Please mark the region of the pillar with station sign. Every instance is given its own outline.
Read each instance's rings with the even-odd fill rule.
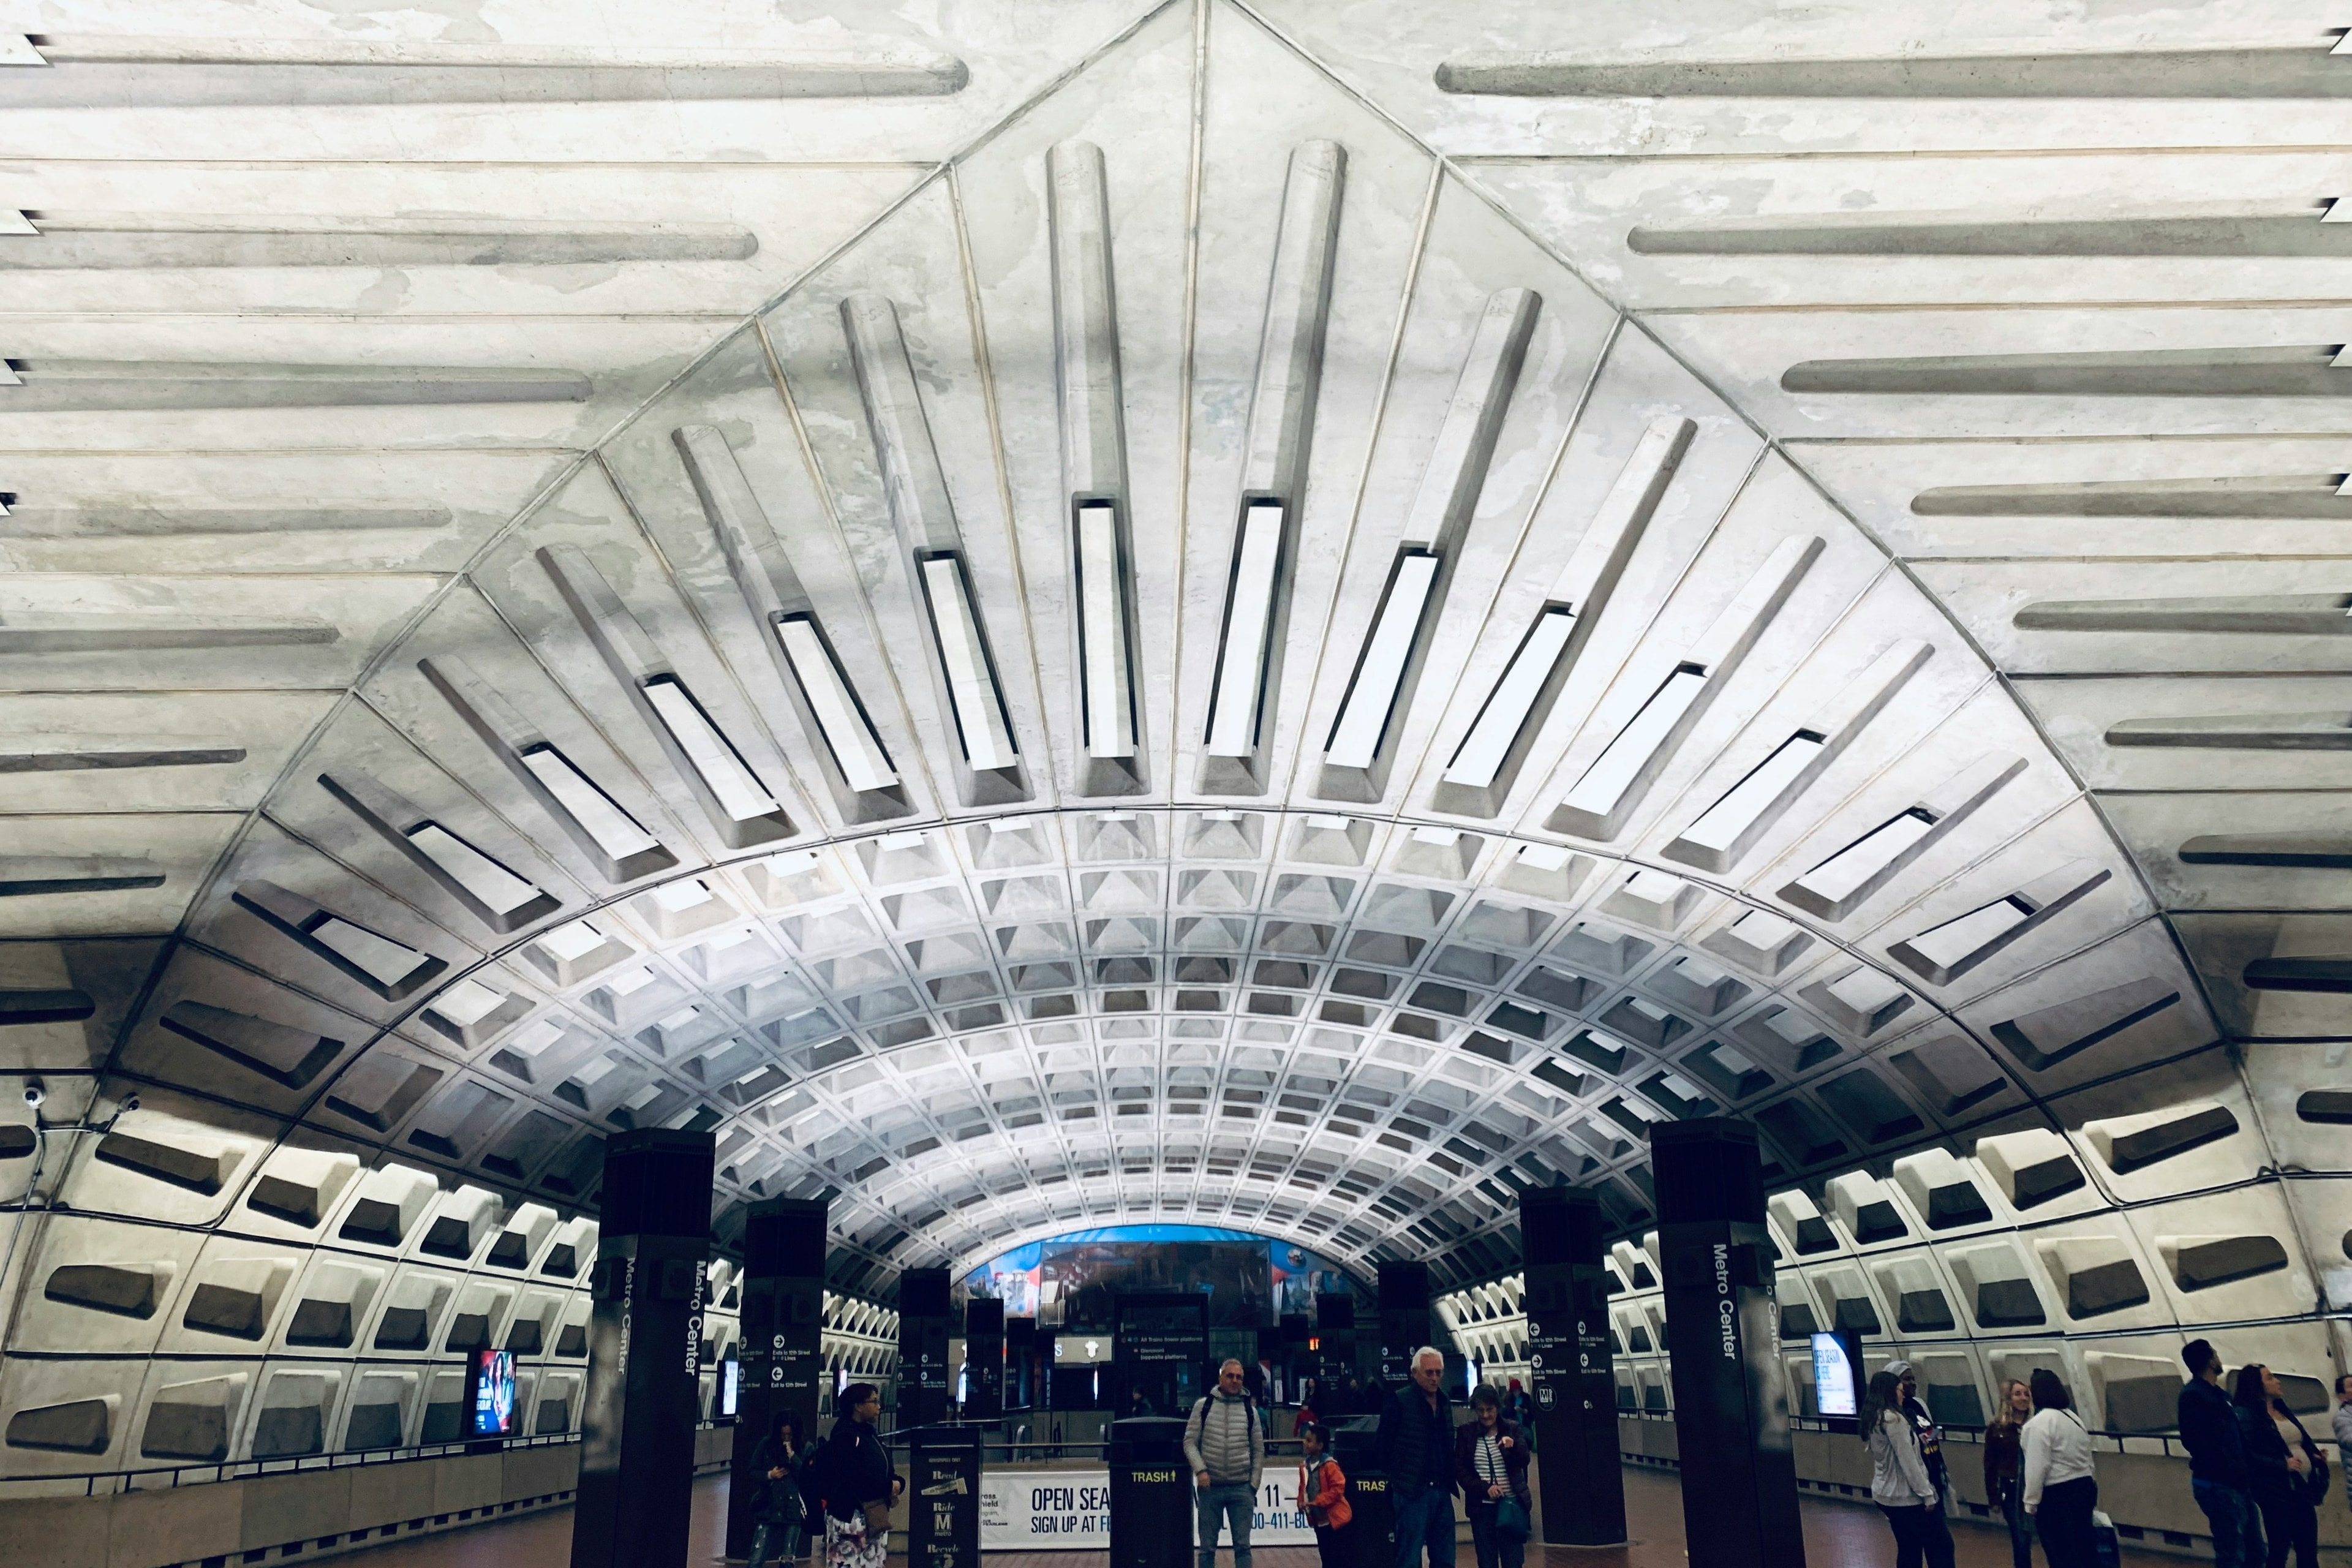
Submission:
[[[605,1145],[598,1246],[591,1283],[590,1353],[571,1555],[572,1568],[607,1568],[652,1563],[682,1563],[688,1547],[696,1432],[700,1415],[698,1363],[706,1301],[715,1139],[713,1133],[647,1129],[616,1134]]]
[[[962,1413],[966,1420],[997,1420],[1004,1413],[1005,1315],[1002,1300],[974,1297],[967,1301],[965,1316],[965,1384]]]
[[[824,1279],[828,1250],[828,1206],[825,1202],[777,1199],[751,1205],[747,1213],[741,1295],[741,1379],[737,1424],[734,1429],[726,1539],[728,1556],[748,1557],[765,1479],[753,1465],[753,1456],[780,1410],[793,1416],[803,1441],[814,1441],[817,1431]]]
[[[1418,1349],[1433,1343],[1430,1277],[1427,1264],[1415,1262],[1377,1263],[1380,1342],[1379,1375],[1392,1391],[1409,1381],[1412,1357]]]
[[[1546,1543],[1581,1546],[1622,1543],[1627,1531],[1608,1314],[1602,1216],[1597,1194],[1588,1190],[1556,1187],[1524,1189],[1518,1196],[1524,1266],[1524,1297],[1539,1465],[1542,1539]]]
[[[951,1334],[951,1295],[949,1270],[940,1268],[903,1269],[898,1282],[898,1364],[896,1386],[897,1425],[903,1426],[930,1426],[946,1420],[952,1397],[949,1357]]]
[[[1754,1124],[1719,1117],[1653,1124],[1650,1140],[1660,1228],[1666,1329],[1689,1558],[1715,1568],[1803,1568],[1805,1558],[1799,1517],[1786,1372],[1779,1352],[1774,1247],[1766,1226],[1765,1193]]]

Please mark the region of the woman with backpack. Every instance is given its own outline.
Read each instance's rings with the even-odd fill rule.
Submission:
[[[2023,1508],[2032,1517],[2050,1568],[2096,1568],[2096,1544],[2092,1518],[2098,1497],[2088,1430],[2071,1407],[2071,1399],[2061,1379],[2047,1368],[2034,1368],[2028,1382],[2035,1412],[2022,1431]]]
[[[1873,1374],[1859,1415],[1859,1430],[1873,1462],[1872,1500],[1883,1510],[1897,1545],[1896,1568],[1953,1568],[1953,1547],[1948,1530],[1935,1530],[1931,1513],[1941,1509],[1941,1493],[1929,1477],[1917,1429],[1905,1407],[1899,1374],[1889,1366]]]
[[[1296,1430],[1302,1455],[1297,1495],[1299,1506],[1313,1530],[1322,1568],[1354,1568],[1352,1539],[1346,1533],[1352,1521],[1352,1510],[1347,1495],[1347,1480],[1339,1466],[1327,1456],[1328,1434],[1320,1423],[1302,1419]]]
[[[2267,1366],[2257,1363],[2242,1367],[2236,1375],[2233,1399],[2252,1479],[2252,1490],[2268,1544],[2267,1568],[2283,1568],[2292,1548],[2297,1568],[2316,1568],[2316,1503],[2326,1497],[2329,1483],[2325,1458],[2285,1404],[2279,1381]]]

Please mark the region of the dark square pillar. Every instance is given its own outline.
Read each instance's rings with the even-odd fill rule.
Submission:
[[[1003,1416],[1004,1406],[1005,1317],[1002,1300],[974,1297],[967,1302],[965,1320],[966,1386],[963,1413],[967,1420],[994,1420]]]
[[[751,1462],[779,1411],[791,1414],[804,1442],[816,1436],[818,1385],[822,1363],[822,1300],[828,1249],[828,1204],[778,1199],[753,1205],[748,1210],[741,1300],[741,1390],[733,1443],[726,1542],[728,1556],[748,1557],[766,1478]]]
[[[1521,1192],[1519,1205],[1524,1265],[1523,1307],[1527,1319],[1541,1486],[1543,1540],[1549,1544],[1612,1545],[1627,1540],[1603,1256],[1603,1224],[1597,1194],[1581,1189],[1536,1188]]]
[[[590,1353],[571,1560],[573,1568],[684,1563],[688,1543],[696,1431],[700,1417],[698,1362],[706,1300],[714,1134],[645,1129],[616,1135],[605,1146],[598,1249],[592,1279]]]
[[[1392,1392],[1409,1380],[1411,1358],[1419,1348],[1433,1344],[1430,1278],[1427,1264],[1415,1262],[1376,1264],[1380,1323],[1380,1376]]]
[[[1711,1118],[1653,1124],[1652,1162],[1658,1204],[1666,1325],[1689,1557],[1712,1568],[1801,1568],[1805,1561],[1798,1511],[1789,1398],[1778,1347],[1779,1312],[1775,1296],[1776,1252],[1765,1223],[1765,1197],[1756,1130],[1746,1121]]]
[[[950,1276],[946,1268],[909,1268],[900,1272],[898,1306],[899,1358],[896,1383],[897,1425],[902,1427],[927,1426],[946,1421],[952,1394],[950,1381],[953,1370],[948,1363],[951,1325]]]

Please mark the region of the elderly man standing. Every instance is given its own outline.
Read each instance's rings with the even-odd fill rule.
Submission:
[[[1391,1396],[1381,1413],[1374,1446],[1375,1459],[1387,1474],[1393,1517],[1394,1568],[1420,1568],[1424,1550],[1431,1568],[1452,1568],[1455,1559],[1455,1524],[1450,1500],[1455,1482],[1454,1458],[1455,1420],[1453,1405],[1443,1390],[1444,1354],[1433,1347],[1423,1347],[1412,1358],[1410,1382]]]
[[[1244,1372],[1240,1361],[1228,1358],[1220,1367],[1216,1389],[1194,1404],[1186,1423],[1182,1446],[1196,1481],[1199,1568],[1215,1568],[1221,1521],[1231,1526],[1234,1568],[1251,1568],[1251,1522],[1265,1456],[1265,1436],[1254,1403],[1244,1392]]]

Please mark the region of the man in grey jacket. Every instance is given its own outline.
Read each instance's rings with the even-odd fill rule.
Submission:
[[[1251,1568],[1251,1522],[1265,1458],[1265,1437],[1255,1405],[1244,1391],[1244,1369],[1239,1360],[1228,1359],[1221,1365],[1216,1390],[1195,1404],[1185,1424],[1183,1448],[1195,1478],[1200,1568],[1215,1568],[1221,1521],[1229,1525],[1233,1540],[1234,1568]]]

